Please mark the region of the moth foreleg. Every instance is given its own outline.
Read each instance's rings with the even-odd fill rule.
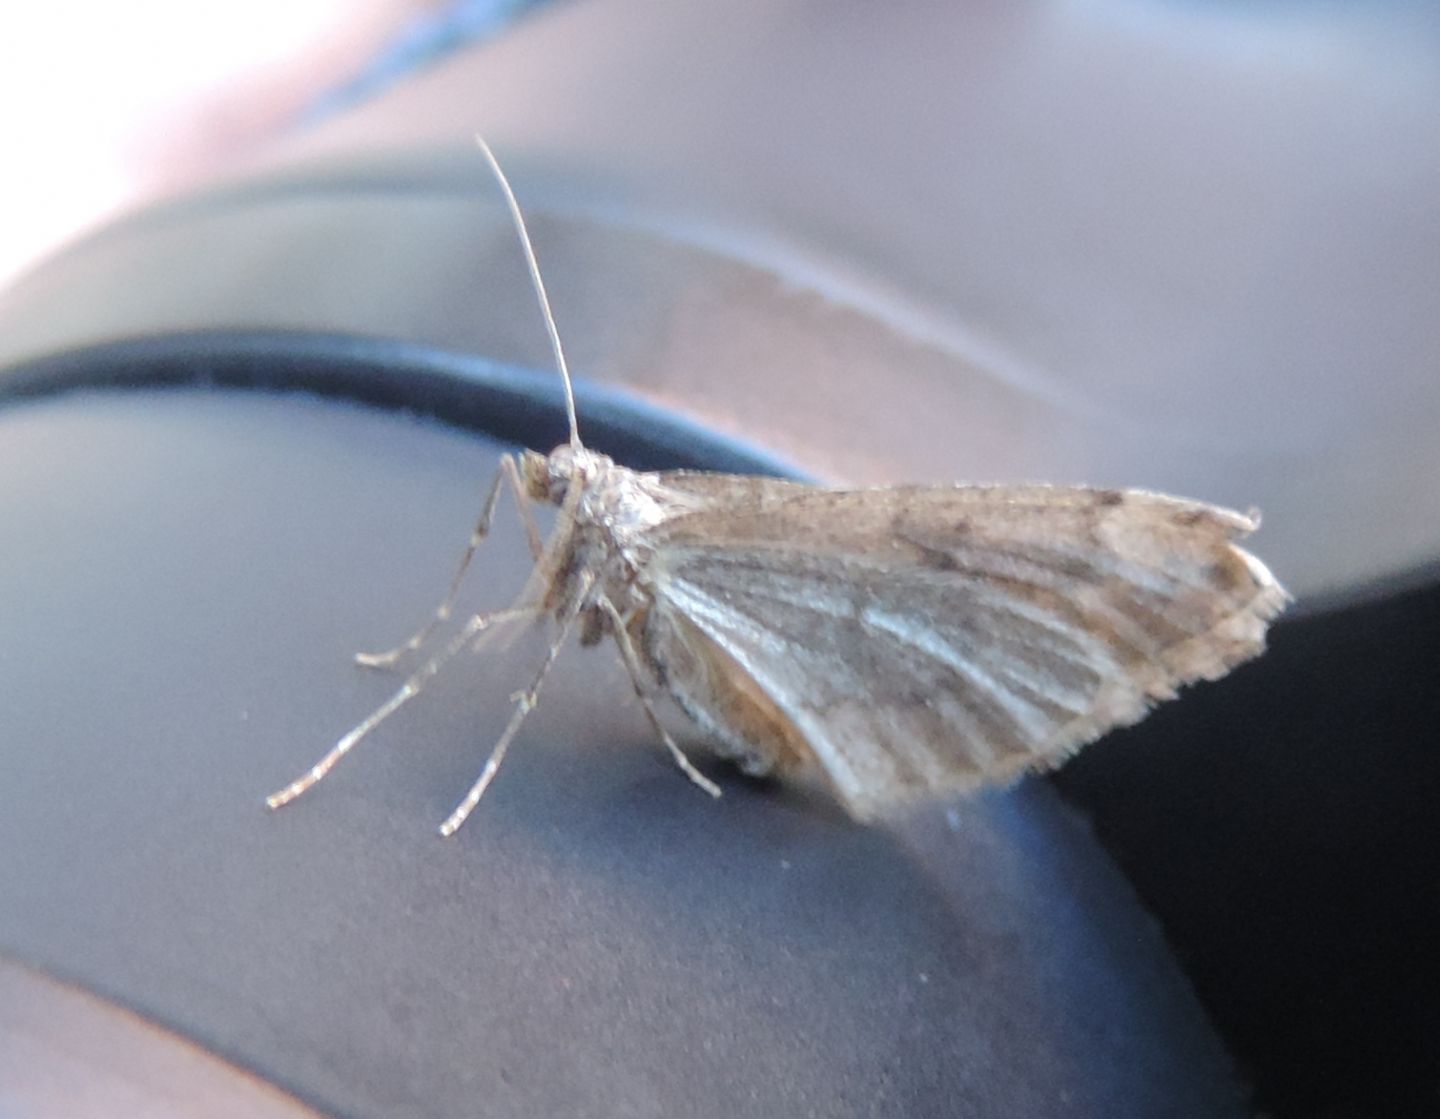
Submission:
[[[557,634],[530,686],[515,697],[515,709],[475,783],[449,817],[441,824],[439,831],[442,836],[450,837],[459,829],[477,805],[496,775],[512,741],[529,713],[537,705],[540,689],[578,617],[594,580],[593,574],[584,573],[572,603],[562,614]]]
[[[472,640],[477,640],[496,625],[539,614],[539,607],[525,606],[487,614],[478,614],[472,617],[444,649],[408,678],[394,695],[341,738],[311,769],[283,789],[267,797],[266,803],[273,810],[294,800],[315,785],[361,740],[407,702],[421,692],[428,681]]]
[[[649,720],[669,751],[676,764],[691,781],[713,797],[721,797],[721,789],[695,767],[662,723],[644,686],[644,677],[638,653],[629,635],[626,622],[609,598],[601,596],[598,606],[610,620],[610,629],[615,639],[637,695]]]
[[[500,496],[502,482],[508,483],[525,529],[532,557],[538,559],[544,548],[530,508],[531,500],[521,482],[514,457],[508,454],[501,457],[498,468],[486,494],[479,517],[446,595],[429,620],[411,637],[396,647],[381,653],[355,653],[356,662],[367,667],[389,667],[407,653],[420,649],[438,627],[450,618],[461,585],[476,552],[489,533]]]

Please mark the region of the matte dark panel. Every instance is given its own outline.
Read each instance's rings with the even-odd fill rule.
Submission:
[[[0,899],[0,950],[113,997],[333,1112],[354,1116],[917,1116],[1210,1116],[1244,1114],[1228,1063],[1158,933],[1081,822],[1042,782],[922,816],[893,831],[856,828],[830,807],[711,767],[727,794],[713,803],[677,774],[643,722],[617,661],[607,650],[566,652],[491,794],[455,841],[433,831],[474,777],[538,651],[532,643],[458,662],[309,796],[273,815],[260,802],[393,690],[397,681],[350,665],[352,651],[390,644],[411,630],[442,591],[499,446],[428,422],[298,395],[170,390],[72,394],[0,412],[0,614]],[[504,603],[529,563],[520,534],[507,515],[471,584],[470,603]]]

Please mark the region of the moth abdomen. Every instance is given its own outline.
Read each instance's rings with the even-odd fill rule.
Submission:
[[[745,668],[685,615],[656,606],[650,613],[643,631],[644,648],[660,682],[684,713],[710,737],[720,755],[736,762],[750,776],[801,772],[814,768],[815,756],[805,734]]]

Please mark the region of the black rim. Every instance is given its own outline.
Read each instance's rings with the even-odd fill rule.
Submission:
[[[293,331],[221,331],[184,333],[114,341],[43,356],[0,371],[0,406],[85,389],[120,390],[163,387],[207,387],[274,392],[299,392],[433,417],[451,425],[544,451],[566,439],[563,395],[558,375],[419,344],[354,335]],[[714,433],[697,423],[627,393],[580,379],[576,382],[577,406],[586,443],[640,470],[685,468],[803,478],[793,466],[757,447]]]

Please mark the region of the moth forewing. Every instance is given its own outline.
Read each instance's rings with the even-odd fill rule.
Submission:
[[[440,830],[453,835],[490,785],[569,633],[578,626],[582,646],[613,639],[647,718],[681,771],[715,797],[721,790],[691,764],[654,709],[653,695],[666,692],[717,746],[751,773],[818,774],[855,818],[870,819],[904,804],[1052,766],[1107,729],[1134,721],[1186,682],[1217,677],[1263,650],[1266,625],[1288,598],[1263,563],[1233,543],[1258,527],[1253,517],[1146,492],[1039,486],[967,486],[832,490],[758,477],[687,472],[637,473],[582,445],[570,376],[523,216],[494,154],[479,140],[506,199],[539,301],[565,392],[570,439],[546,456],[530,450],[503,460],[446,597],[425,626],[394,650],[357,659],[381,667],[423,647],[449,616],[464,575],[507,488],[519,507],[537,562],[518,600],[510,609],[475,615],[381,707],[341,739],[315,766],[267,801],[277,808],[311,788],[358,742],[414,696],[458,652],[485,641],[501,624],[551,615],[556,635],[474,784]],[[542,545],[529,514],[530,501],[556,505],[555,526]]]
[[[716,479],[699,487],[681,475],[676,489],[709,491],[707,506],[666,519],[648,534],[647,583],[656,603],[648,636],[652,657],[680,706],[753,769],[819,769],[852,814],[866,819],[912,800],[1013,778],[1027,769],[1050,767],[1110,727],[1132,722],[1184,682],[1219,675],[1262,650],[1265,622],[1283,607],[1285,595],[1263,564],[1231,542],[1255,525],[1230,511],[1147,493],[1055,487],[951,487],[829,491],[752,479]]]

